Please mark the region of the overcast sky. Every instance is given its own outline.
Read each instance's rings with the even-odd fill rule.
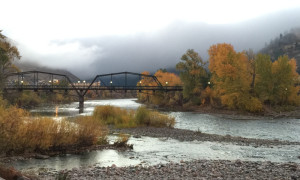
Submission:
[[[189,48],[194,49],[206,60],[209,46],[216,43],[232,43],[237,51],[251,48],[257,51],[264,46],[266,42],[295,27],[300,27],[300,0],[272,0],[268,1],[260,0],[208,0],[204,1],[196,0],[151,0],[147,1],[139,0],[84,0],[80,1],[72,0],[0,0],[0,27],[5,35],[14,40],[22,55],[22,61],[33,61],[45,66],[65,68],[82,78],[87,78],[99,74],[112,72],[127,71],[141,72],[145,70],[152,71],[162,68],[173,67],[179,61],[182,54]]]

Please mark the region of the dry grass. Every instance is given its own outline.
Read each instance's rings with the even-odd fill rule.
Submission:
[[[95,107],[94,114],[93,112],[93,117],[108,125],[114,125],[117,127],[121,128],[125,128],[136,127],[136,123],[133,117],[134,115],[134,111],[133,111],[122,109],[121,108],[108,105],[104,105],[106,106],[99,106]]]
[[[57,121],[50,118],[30,118],[29,113],[26,111],[13,106],[7,107],[0,105],[0,154],[4,153],[8,155],[15,154],[19,154],[29,152],[40,152],[52,150],[58,151],[74,147],[90,146],[92,145],[106,142],[106,137],[107,131],[105,126],[98,120],[93,117],[79,117],[73,122],[65,120]]]
[[[164,127],[174,127],[175,121],[175,119],[166,115],[160,113],[156,111],[148,110],[147,108],[143,107],[139,107],[135,112],[131,110],[127,110],[116,107],[110,106],[111,105],[107,105],[105,106],[99,106],[95,108],[93,116],[94,118],[98,119],[104,123],[109,125],[113,125],[119,128],[124,128],[142,126]]]

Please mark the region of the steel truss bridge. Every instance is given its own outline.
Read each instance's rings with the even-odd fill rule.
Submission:
[[[84,103],[84,97],[89,90],[96,90],[123,91],[127,91],[132,90],[141,92],[144,91],[162,91],[166,92],[171,91],[181,91],[183,90],[182,86],[168,86],[168,82],[162,82],[166,85],[163,86],[156,76],[152,75],[148,75],[130,72],[121,72],[117,73],[105,74],[96,75],[94,79],[90,82],[81,81],[73,82],[67,75],[38,71],[27,71],[25,72],[21,72],[9,74],[8,79],[3,90],[7,91],[16,90],[21,91],[26,90],[41,91],[39,90],[48,91],[60,90],[67,91],[71,90],[76,91],[79,98],[79,111],[83,113]],[[150,82],[155,85],[150,86],[144,85],[141,81]]]

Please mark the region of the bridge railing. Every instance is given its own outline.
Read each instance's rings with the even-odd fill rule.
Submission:
[[[90,87],[87,85],[73,85],[75,86],[69,85],[36,85],[16,84],[7,84],[5,88],[5,89],[10,90],[88,90],[86,89],[93,90],[136,90],[140,91],[147,90],[153,90],[153,91],[157,90],[174,91],[178,91],[182,90],[182,86],[112,86],[90,86]]]

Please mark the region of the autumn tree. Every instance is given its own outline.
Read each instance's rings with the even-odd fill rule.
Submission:
[[[261,55],[261,54],[257,56],[256,65],[258,77],[256,85],[255,90],[259,97],[263,102],[269,103],[275,105],[298,105],[300,102],[299,96],[297,96],[298,90],[295,86],[297,79],[299,75],[296,71],[297,68],[295,59],[289,59],[288,56],[280,56],[277,60],[272,63],[270,56],[266,55]]]
[[[12,64],[13,60],[18,59],[22,58],[21,57],[17,48],[11,44],[7,38],[1,33],[2,31],[0,30],[0,89],[2,89],[8,74],[17,70],[17,68]]]
[[[138,94],[138,98],[142,101],[152,103],[158,105],[170,106],[173,105],[178,105],[180,100],[180,93],[178,92],[166,92],[158,91],[154,92],[150,91],[143,91]],[[180,79],[176,74],[164,71],[160,69],[154,74],[162,85],[163,86],[178,86],[182,84],[181,80]],[[157,83],[151,77],[143,76],[141,80],[137,85],[140,86],[157,86]],[[141,74],[149,75],[150,73],[146,71]]]
[[[222,104],[230,109],[239,109],[254,112],[262,110],[262,105],[260,101],[256,98],[251,96],[250,94],[251,76],[248,70],[249,68],[249,62],[246,55],[244,53],[236,52],[231,44],[224,44],[212,45],[208,51],[209,55],[209,69],[212,74],[211,81],[214,86],[213,86],[216,96],[220,98]]]
[[[181,62],[180,62],[176,65],[176,69],[180,71],[180,76],[181,80],[183,83],[183,95],[185,99],[190,100],[195,104],[201,104],[201,92],[206,88],[208,80],[209,80],[209,75],[205,68],[206,62],[204,62],[200,56],[192,49],[190,49],[186,51],[186,52],[181,58]]]

